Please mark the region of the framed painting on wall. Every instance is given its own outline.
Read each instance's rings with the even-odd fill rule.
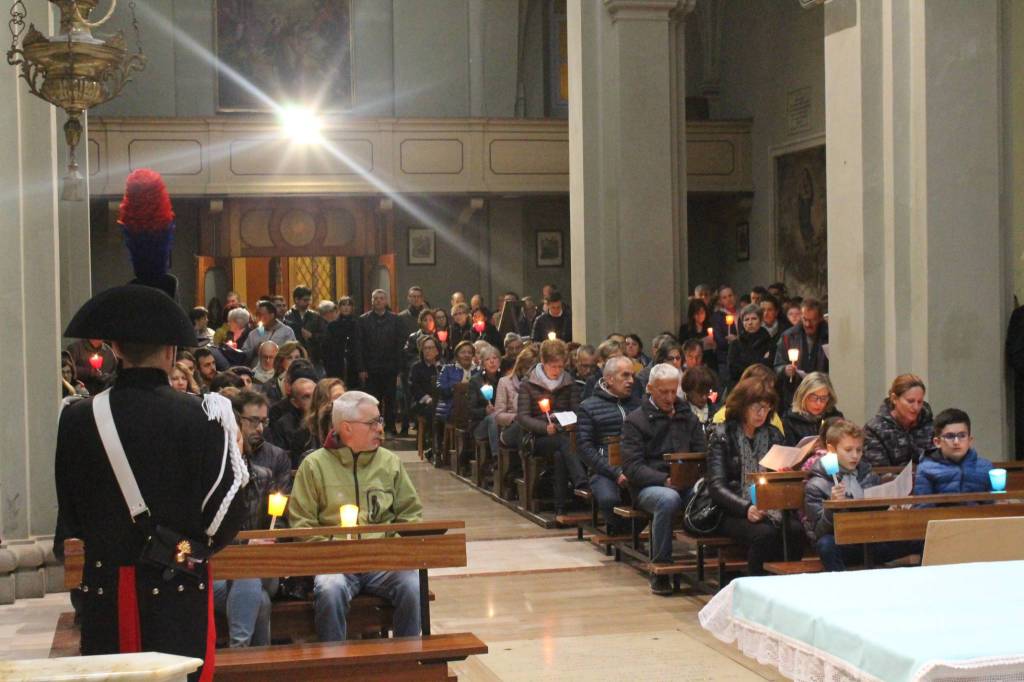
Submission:
[[[561,267],[564,261],[563,244],[563,233],[560,231],[538,231],[536,236],[537,244],[536,266],[540,267]]]
[[[775,182],[774,223],[776,267],[779,280],[784,282],[792,295],[823,298],[827,295],[827,232],[825,146],[821,144],[776,155],[774,160]]]
[[[408,256],[407,261],[408,265],[434,265],[436,261],[436,235],[433,229],[426,228],[408,228]]]
[[[298,104],[320,111],[341,111],[350,108],[352,86],[351,63],[351,21],[350,0],[215,0],[215,53],[223,67],[217,71],[217,108],[219,112],[244,111],[270,111],[277,105]]]

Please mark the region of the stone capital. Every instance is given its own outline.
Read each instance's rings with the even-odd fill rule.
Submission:
[[[670,21],[683,18],[695,9],[697,0],[604,0],[605,7],[610,14],[613,21]]]

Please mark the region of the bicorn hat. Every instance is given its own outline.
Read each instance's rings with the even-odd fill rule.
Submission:
[[[136,284],[129,284],[108,289],[92,297],[75,314],[64,333],[68,338],[85,338],[156,345],[192,347],[197,343],[195,330],[184,310],[166,293],[153,287]]]

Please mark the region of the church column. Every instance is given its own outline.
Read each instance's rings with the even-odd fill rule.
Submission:
[[[0,147],[7,157],[0,167],[0,283],[0,379],[6,403],[0,413],[0,528],[4,542],[0,549],[0,602],[9,602],[15,597],[42,596],[47,588],[60,589],[59,570],[54,570],[51,543],[56,517],[53,460],[61,388],[59,378],[60,327],[57,149],[63,138],[58,139],[55,108],[30,94],[14,68],[5,66],[0,77]],[[51,4],[43,0],[26,2],[30,19],[38,26],[52,26]]]
[[[681,19],[694,8],[694,0],[569,0],[567,5],[570,88],[569,124],[573,331],[575,340],[597,343],[610,331],[637,332],[646,340],[658,332],[677,328],[686,285],[684,253],[686,215],[684,112],[679,74],[684,70]]]
[[[1009,456],[1003,341],[1010,305],[1011,275],[1005,261],[1009,235],[1000,212],[1000,16],[998,0],[923,2],[919,0],[834,0],[825,4],[825,45],[831,371],[846,414],[859,422],[874,414],[893,376],[907,371],[922,375],[928,387],[927,399],[936,410],[956,405],[971,413],[980,451],[997,458]]]

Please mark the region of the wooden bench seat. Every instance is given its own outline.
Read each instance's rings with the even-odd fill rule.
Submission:
[[[228,649],[217,653],[215,679],[219,682],[275,682],[283,678],[313,682],[342,679],[356,679],[369,682],[420,680],[442,682],[449,681],[448,662],[463,660],[469,656],[487,654],[488,647],[471,633],[459,633],[419,637],[397,638],[388,640],[355,641]]]
[[[824,566],[819,558],[815,557],[811,558],[806,558],[800,561],[778,562],[766,562],[763,567],[767,573],[777,575],[789,575],[824,572]]]

